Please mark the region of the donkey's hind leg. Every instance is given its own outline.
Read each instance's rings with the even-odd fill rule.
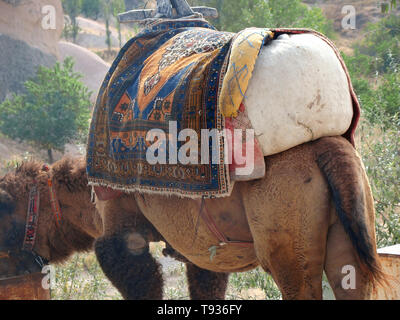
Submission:
[[[325,270],[329,282],[334,292],[336,299],[345,300],[361,300],[370,299],[372,287],[372,283],[364,272],[360,269],[358,259],[354,248],[340,221],[336,221],[338,222],[331,226],[328,234],[327,253],[326,257]]]
[[[172,248],[167,242],[166,247],[163,251],[164,255],[186,264],[186,274],[188,282],[190,297],[193,300],[224,300],[225,298],[229,277],[229,273],[219,273],[201,269],[189,261],[179,253]]]
[[[279,234],[271,232],[264,237],[269,240],[262,245],[258,244],[256,250],[257,256],[260,260],[262,267],[271,274],[282,294],[283,299],[288,300],[322,300],[322,280],[324,257],[324,248],[316,243],[316,248],[306,248],[303,244],[293,240],[289,234]],[[274,248],[267,248],[268,244],[273,244]]]
[[[325,258],[327,234],[330,222],[330,201],[328,188],[324,179],[315,163],[313,155],[305,144],[304,146],[292,149],[284,153],[266,158],[267,173],[264,179],[240,185],[243,189],[242,193],[249,224],[254,241],[256,254],[262,267],[270,272],[282,293],[284,299],[322,299],[322,277]]]
[[[193,264],[188,263],[186,264],[187,270],[187,274],[190,296],[192,300],[224,300],[226,293],[229,277],[229,273],[219,273],[213,272],[199,268]]]
[[[253,203],[257,203],[258,210],[248,210],[249,223],[255,244],[256,254],[264,270],[269,271],[279,288],[284,299],[298,299],[302,300],[317,299],[322,299],[322,277],[325,258],[328,225],[327,216],[323,213],[328,211],[318,200],[313,204],[305,197],[301,200],[290,199],[291,195],[281,195],[279,200],[274,199],[274,194],[254,199]]]

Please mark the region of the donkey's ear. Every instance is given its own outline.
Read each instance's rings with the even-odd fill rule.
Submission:
[[[11,195],[5,191],[0,189],[0,214],[5,213],[12,213],[15,208],[15,203]]]

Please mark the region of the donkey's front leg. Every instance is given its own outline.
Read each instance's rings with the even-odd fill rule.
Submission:
[[[136,232],[124,232],[111,236],[105,236],[97,240],[95,246],[96,255],[104,273],[125,299],[130,300],[161,300],[163,297],[163,281],[161,267],[155,259],[150,255],[148,242],[144,239],[142,235]]]
[[[134,197],[125,195],[117,199],[106,201],[97,201],[96,206],[103,219],[104,229],[104,235],[95,242],[95,250],[97,258],[105,274],[116,288],[117,288],[125,299],[132,300],[161,300],[163,297],[163,285],[162,270],[159,264],[151,255],[149,251],[149,242],[154,241],[160,241],[160,235],[142,214],[136,204]]]

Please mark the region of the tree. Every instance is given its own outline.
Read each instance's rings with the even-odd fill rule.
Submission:
[[[39,67],[35,79],[25,82],[26,94],[16,95],[0,104],[0,131],[11,138],[31,143],[40,148],[48,151],[49,161],[53,163],[53,150],[63,151],[65,144],[82,136],[86,136],[88,128],[88,123],[90,116],[90,92],[80,81],[81,75],[73,71],[73,58],[67,58],[62,65],[58,63],[52,68]]]
[[[215,26],[220,30],[236,32],[248,27],[305,27],[314,29],[323,33],[329,36],[333,35],[333,25],[323,14],[321,8],[310,8],[299,0],[237,0],[233,1],[229,0],[191,0],[191,5],[206,5],[217,8],[219,12],[219,17],[215,22]]]
[[[87,17],[93,18],[93,19],[97,20],[101,11],[101,0],[83,0],[82,5],[82,13]]]
[[[151,1],[143,0],[124,0],[124,2],[126,10],[129,10],[138,9],[142,6],[146,4]]]
[[[121,26],[118,19],[118,14],[119,14],[125,11],[125,4],[123,0],[113,0],[111,6],[112,4],[112,9],[114,17],[116,17],[116,24],[118,32],[119,42],[119,46],[122,47],[122,46]]]
[[[381,123],[391,127],[393,120],[397,119],[398,126],[400,129],[400,17],[392,14],[367,27],[365,39],[355,45],[354,55],[349,56],[343,55],[347,66],[349,70],[355,90],[362,104],[365,116],[371,124]]]
[[[383,13],[387,13],[392,10],[396,8],[397,6],[397,0],[388,0],[386,1],[381,3],[381,10]]]
[[[106,27],[106,43],[108,47],[108,50],[111,51],[111,35],[110,24],[111,16],[117,17],[118,14],[124,12],[125,10],[125,4],[123,0],[102,0],[102,4],[105,21]],[[117,20],[117,27],[119,38],[119,42],[121,48],[122,45],[121,28],[118,19]]]
[[[67,13],[71,20],[71,26],[65,26],[64,33],[67,35],[71,35],[72,38],[74,43],[76,42],[76,39],[79,32],[79,27],[76,20],[77,16],[81,13],[82,1],[83,0],[62,0],[63,10]]]
[[[102,0],[102,7],[105,21],[106,27],[106,43],[109,51],[111,51],[111,36],[110,23],[110,19],[112,8],[111,9],[112,0]]]

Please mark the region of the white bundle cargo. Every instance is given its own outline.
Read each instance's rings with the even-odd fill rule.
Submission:
[[[309,33],[290,35],[282,35],[262,49],[254,70],[244,101],[249,117],[262,148],[264,156],[279,153],[301,144],[318,139],[325,136],[334,136],[343,135],[350,127],[353,117],[353,107],[348,78],[344,69],[333,48],[327,43],[316,35]]]

